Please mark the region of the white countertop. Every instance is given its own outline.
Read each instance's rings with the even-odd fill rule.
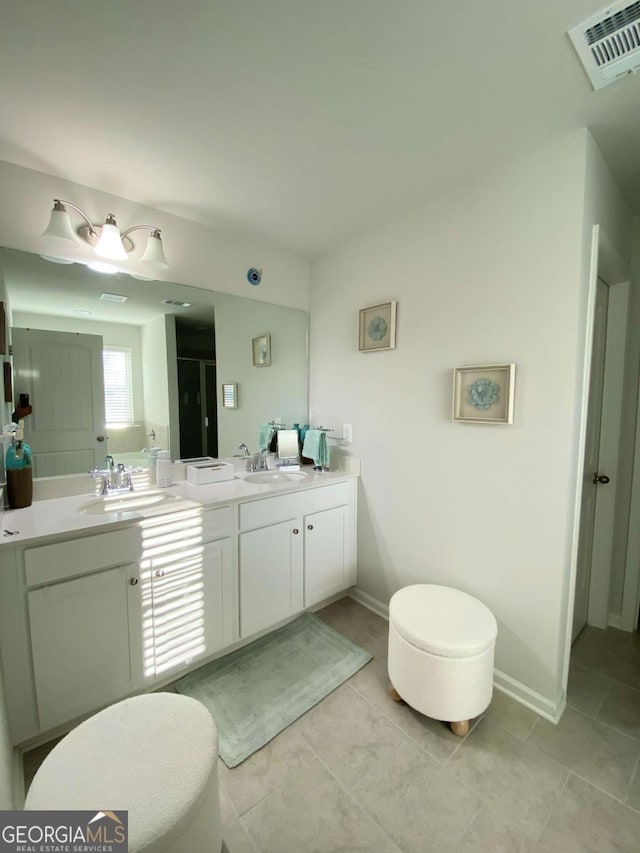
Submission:
[[[58,537],[87,532],[102,532],[127,526],[151,515],[155,516],[167,512],[174,512],[181,508],[195,505],[210,507],[300,491],[341,481],[355,479],[356,475],[343,471],[319,472],[301,469],[306,476],[297,482],[265,484],[249,483],[237,476],[233,480],[205,485],[194,485],[186,481],[178,482],[164,490],[180,499],[138,512],[119,512],[111,514],[84,514],[78,510],[82,505],[96,498],[94,493],[62,497],[35,501],[29,508],[10,510],[0,513],[0,547],[17,546],[52,537]],[[159,491],[156,487],[137,490],[134,494],[142,495],[146,491]]]

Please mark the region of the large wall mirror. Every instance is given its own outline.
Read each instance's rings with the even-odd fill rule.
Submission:
[[[137,280],[124,272],[108,276],[79,264],[54,264],[36,255],[11,249],[0,249],[0,294],[6,306],[13,351],[13,404],[26,393],[34,412],[25,420],[25,436],[34,453],[34,476],[41,477],[78,473],[103,466],[105,455],[137,465],[144,461],[143,450],[153,446],[171,450],[172,459],[202,456],[233,457],[242,441],[256,451],[260,425],[279,418],[286,425],[307,420],[308,378],[308,315],[304,311],[167,282]],[[271,365],[258,368],[253,365],[252,339],[265,334],[271,335]],[[223,406],[222,385],[237,384],[237,409]]]

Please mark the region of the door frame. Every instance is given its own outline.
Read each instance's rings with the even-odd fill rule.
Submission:
[[[607,436],[601,439],[601,446],[606,448],[606,459],[615,459],[616,470],[619,447],[623,382],[626,348],[626,335],[630,290],[630,271],[598,224],[592,227],[588,290],[584,331],[584,357],[581,380],[581,397],[578,426],[578,440],[575,471],[576,482],[570,555],[570,569],[566,610],[562,682],[565,693],[568,680],[577,571],[577,566],[588,413],[588,397],[591,374],[596,293],[598,276],[606,281],[614,304],[613,317],[607,320],[607,342],[605,351],[605,392],[608,396],[607,404],[614,413],[608,415]],[[606,626],[609,622],[608,603],[610,576],[610,570],[605,581],[601,578],[598,584],[589,591],[589,621],[592,617],[592,597],[594,613],[600,614],[606,593]],[[610,360],[609,371],[618,370],[618,375],[611,390],[606,389],[607,380],[612,380],[606,364]],[[635,460],[638,477],[636,492],[640,491],[640,453],[635,452]],[[613,337],[621,331],[621,322],[624,333],[624,345],[616,344]],[[603,521],[602,514],[598,520],[596,508],[596,524]],[[640,508],[640,495],[635,496]],[[628,572],[625,572],[625,593]]]

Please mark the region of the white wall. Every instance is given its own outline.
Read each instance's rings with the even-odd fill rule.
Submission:
[[[137,224],[152,224],[161,228],[166,254],[171,266],[160,278],[198,287],[304,309],[308,308],[309,280],[309,261],[288,252],[281,251],[249,237],[243,238],[210,228],[149,207],[45,174],[0,161],[0,229],[0,245],[46,255],[48,242],[39,236],[47,225],[54,198],[67,199],[81,208],[98,224],[103,221],[107,213],[113,213],[122,229]],[[263,279],[259,286],[253,287],[245,280],[249,267],[264,268]],[[140,238],[137,231],[133,236],[134,242],[145,237]]]
[[[169,365],[167,351],[167,340],[166,319],[173,319],[162,315],[141,327],[142,356],[144,380],[144,407],[146,424],[153,426],[157,433],[155,445],[170,450],[168,442],[170,415],[168,385]],[[173,353],[173,362],[175,362],[175,347]]]
[[[84,320],[16,311],[13,317],[13,325],[20,328],[28,328],[99,335],[103,338],[103,346],[124,347],[130,348],[132,352],[132,368],[134,419],[138,422],[144,421],[144,412],[141,335],[140,327],[129,324],[123,324]]]
[[[358,587],[386,605],[392,592],[412,582],[434,582],[456,586],[484,600],[499,620],[496,667],[545,701],[551,710],[561,701],[563,648],[576,490],[575,457],[578,449],[581,364],[583,360],[586,282],[583,265],[584,201],[588,135],[582,130],[471,186],[459,186],[422,208],[328,254],[314,266],[311,305],[311,418],[331,424],[353,423],[353,454],[362,458],[358,532]],[[456,365],[516,362],[515,424],[509,427],[451,422],[452,370]],[[392,352],[359,353],[357,347],[358,309],[391,299],[398,300],[398,348]]]
[[[294,422],[305,423],[307,418],[307,338],[308,316],[306,312],[267,305],[249,300],[223,299],[215,305],[219,451],[221,457],[235,455],[239,442],[245,442],[253,453],[258,450],[259,426],[279,417],[285,425],[291,426]],[[267,333],[271,335],[271,366],[255,367],[252,362],[252,338]],[[239,388],[239,405],[236,411],[222,408],[221,385],[237,381]]]

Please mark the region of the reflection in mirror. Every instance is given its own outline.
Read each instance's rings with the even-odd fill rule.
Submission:
[[[107,453],[126,463],[148,465],[152,447],[170,450],[172,459],[205,456],[233,457],[241,441],[256,451],[260,426],[279,417],[284,425],[307,421],[307,312],[168,282],[139,281],[126,274],[104,275],[77,264],[53,264],[33,254],[0,248],[0,300],[5,302],[13,349],[15,402],[21,393],[28,394],[34,412],[25,422],[25,435],[34,453],[34,476],[41,477],[76,473],[103,467]],[[253,366],[252,339],[267,334],[271,337],[271,365],[259,369]],[[223,406],[222,385],[237,384],[240,403],[236,410]],[[8,422],[12,407],[5,405],[3,423]]]

